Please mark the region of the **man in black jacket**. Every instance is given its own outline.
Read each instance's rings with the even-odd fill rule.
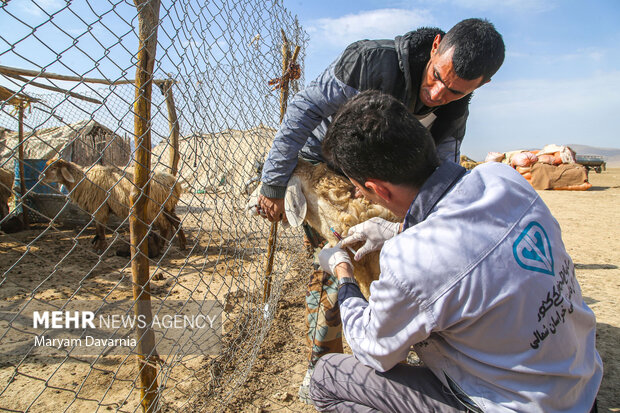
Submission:
[[[396,97],[430,130],[442,160],[459,161],[460,145],[464,136],[471,92],[489,81],[502,64],[504,57],[504,44],[501,36],[489,21],[478,19],[468,19],[460,22],[446,33],[437,28],[421,28],[390,40],[362,40],[349,45],[339,58],[327,68],[325,72],[292,99],[263,168],[261,194],[259,205],[264,216],[271,221],[280,220],[284,211],[283,198],[287,183],[300,156],[311,161],[324,162],[320,147],[331,118],[342,105],[360,92],[366,90],[378,90]]]
[[[437,28],[421,28],[390,40],[362,40],[349,45],[339,58],[327,68],[325,72],[292,99],[263,168],[261,193],[258,205],[259,213],[271,221],[280,221],[284,212],[284,196],[287,183],[300,157],[313,162],[324,162],[321,144],[333,115],[346,102],[364,90],[378,90],[393,96],[403,103],[431,133],[441,160],[459,161],[460,144],[464,136],[470,96],[473,91],[489,81],[503,63],[504,55],[504,44],[501,36],[490,22],[480,19],[467,19],[459,23],[446,33]],[[327,272],[315,271],[311,277],[306,297],[307,307],[308,338],[311,346],[309,354],[309,371],[300,390],[300,397],[307,400],[307,387],[312,369],[319,357],[326,353],[342,351],[341,327],[337,299],[337,280]]]

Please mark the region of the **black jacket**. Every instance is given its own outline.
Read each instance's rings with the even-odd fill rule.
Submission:
[[[332,116],[345,103],[361,91],[372,89],[383,91],[397,98],[413,111],[417,102],[423,73],[430,56],[431,47],[435,36],[444,32],[436,28],[422,28],[391,40],[364,40],[356,42],[347,47],[340,57],[306,88],[297,94],[291,101],[263,168],[261,194],[273,198],[282,198],[288,181],[295,167],[300,154],[305,158],[324,162],[321,150],[321,144]],[[469,96],[437,108],[425,108],[424,113],[432,112],[437,116],[430,130],[437,145],[450,136],[460,141],[464,138],[469,100]]]
[[[430,54],[434,38],[438,34],[445,35],[439,28],[421,28],[390,40],[364,40],[356,42],[347,47],[336,64],[335,76],[344,83],[360,91],[372,89],[380,90],[393,96],[405,104],[413,112],[419,97],[419,89]],[[450,136],[460,140],[464,137],[470,95],[437,108],[427,108],[417,116],[433,112],[437,117],[430,131],[437,145]]]

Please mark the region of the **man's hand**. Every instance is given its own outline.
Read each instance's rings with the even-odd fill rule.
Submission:
[[[357,261],[367,254],[374,251],[380,250],[385,242],[394,236],[399,232],[401,224],[388,221],[378,217],[374,217],[364,222],[354,226],[349,229],[347,238],[342,239],[341,246],[346,247],[361,241],[365,241],[364,245],[358,249],[354,258]]]
[[[268,198],[260,194],[258,200],[258,206],[257,206],[259,215],[267,219],[272,222],[276,222],[286,218],[285,216],[284,199],[272,198]]]
[[[332,275],[336,275],[336,267],[342,267],[346,266],[347,273],[352,273],[352,264],[348,254],[338,244],[334,247],[329,247],[327,244],[319,253],[318,257],[321,268],[326,272]]]

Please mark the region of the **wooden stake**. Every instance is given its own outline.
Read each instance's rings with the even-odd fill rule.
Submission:
[[[150,298],[150,290],[147,233],[146,203],[149,192],[149,180],[151,161],[151,132],[150,127],[152,87],[152,77],[157,45],[157,33],[159,18],[160,0],[133,0],[138,11],[139,29],[139,49],[137,57],[136,80],[136,97],[134,107],[135,152],[134,177],[135,190],[131,194],[130,236],[131,246],[134,306],[135,314],[144,320],[145,328],[137,327],[139,368],[142,410],[146,413],[158,412],[158,390],[156,362],[158,358],[155,347],[155,337],[151,327],[152,313]]]
[[[0,85],[0,100],[9,102],[8,103],[17,107],[21,102],[30,103],[35,102],[39,102],[39,100],[31,97],[25,94],[21,93],[14,92],[7,88]]]
[[[263,303],[265,303],[269,300],[271,289],[273,265],[276,247],[278,222],[276,221],[271,224],[268,242],[268,252],[265,272],[265,276],[263,298]],[[285,78],[290,63],[295,63],[296,60],[299,53],[300,47],[296,46],[295,51],[292,58],[291,58],[288,41],[283,30],[280,31],[283,39],[282,49],[282,77]],[[287,108],[287,103],[289,92],[289,79],[286,79],[282,85],[280,95],[280,123],[282,122]]]
[[[42,84],[37,82],[31,81],[21,76],[13,74],[4,74],[7,76],[12,77],[25,83],[31,86],[39,87],[40,88],[57,92],[63,93],[75,98],[80,99],[92,103],[98,104],[102,104],[102,102],[96,99],[85,96],[81,94],[64,89],[53,86]]]
[[[96,83],[110,85],[133,84],[136,80],[119,80],[113,81],[105,79],[76,76],[63,75],[40,71],[23,69],[5,66],[0,65],[0,74],[7,75],[19,75],[49,79],[68,81],[74,81],[88,83]],[[153,79],[152,82],[156,84],[165,82],[167,80],[161,80]]]
[[[25,229],[29,229],[29,219],[25,202],[26,187],[25,183],[24,162],[23,132],[24,102],[20,102],[18,108],[18,167],[20,183],[20,200],[22,204],[22,221]]]
[[[281,28],[281,33],[283,40],[281,51],[282,55],[282,76],[284,77],[288,68],[290,59],[290,53],[288,40],[284,32]],[[285,114],[287,105],[287,101],[289,92],[288,87],[288,81],[285,81],[282,85],[280,92],[280,118],[279,122],[281,123]]]
[[[168,114],[169,127],[170,131],[170,138],[169,161],[171,173],[176,176],[178,171],[178,164],[180,159],[179,152],[179,136],[180,136],[178,120],[172,88],[174,82],[170,79],[158,85],[165,98]]]
[[[273,265],[275,253],[277,237],[278,221],[271,223],[269,236],[268,241],[268,250],[267,261],[266,265],[264,286],[263,299],[263,303],[267,303],[269,299],[271,291]]]

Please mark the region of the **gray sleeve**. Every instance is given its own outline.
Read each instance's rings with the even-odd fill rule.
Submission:
[[[270,151],[265,161],[262,174],[263,185],[261,191],[263,195],[274,198],[283,198],[286,185],[297,163],[298,154],[311,134],[320,123],[335,113],[339,107],[358,93],[358,91],[337,79],[334,73],[335,62],[326,69],[326,71],[302,91],[295,95],[289,104],[286,114],[280,127],[276,134]]]
[[[421,302],[408,291],[404,289],[402,284],[393,274],[390,267],[399,263],[389,261],[399,258],[396,256],[383,260],[388,254],[381,254],[381,273],[379,279],[372,283],[372,291],[368,302],[363,298],[352,296],[340,302],[340,291],[338,292],[343,332],[349,345],[357,359],[365,365],[381,372],[387,371],[406,358],[411,345],[415,344],[428,338],[433,328],[433,321],[429,317]]]

